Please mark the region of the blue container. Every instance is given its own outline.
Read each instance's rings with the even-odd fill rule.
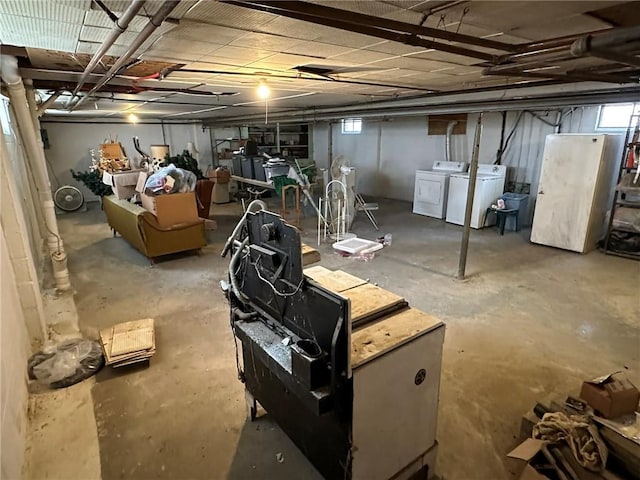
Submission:
[[[515,231],[519,230],[525,224],[528,211],[528,203],[529,195],[507,192],[500,197],[505,201],[505,207],[508,209],[518,209],[518,229],[516,229],[516,219],[510,216],[506,218],[505,228],[506,230]]]

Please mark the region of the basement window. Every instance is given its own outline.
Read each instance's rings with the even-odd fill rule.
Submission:
[[[611,104],[602,106],[601,105],[597,123],[597,129],[612,130],[617,130],[626,129],[629,125],[632,114],[640,115],[640,103],[629,103],[627,104]]]
[[[11,135],[10,119],[8,107],[8,99],[5,97],[0,95],[0,122],[2,126],[2,133],[5,135]]]
[[[342,134],[360,134],[362,126],[362,118],[347,118],[342,120]]]

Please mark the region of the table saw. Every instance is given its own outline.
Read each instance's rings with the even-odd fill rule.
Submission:
[[[441,321],[408,305],[402,297],[342,271],[332,271],[320,266],[303,269],[300,234],[296,228],[284,222],[279,216],[251,205],[230,237],[223,253],[232,252],[228,282],[220,282],[230,304],[230,321],[236,343],[236,359],[240,380],[244,383],[249,418],[254,420],[258,401],[326,479],[350,479],[431,478],[434,474],[437,445],[435,438],[442,351],[445,327]]]

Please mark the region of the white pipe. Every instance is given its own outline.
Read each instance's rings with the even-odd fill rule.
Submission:
[[[175,7],[180,3],[179,0],[166,0],[130,45],[123,55],[119,57],[106,74],[102,78],[85,96],[81,97],[79,101],[69,107],[70,112],[82,104],[103,86],[109,82],[119,71],[122,67],[149,37],[163,22]]]
[[[455,127],[458,122],[456,121],[450,121],[447,126],[445,142],[445,160],[448,162],[452,161],[451,144],[451,136]]]
[[[62,91],[58,90],[50,96],[50,97],[37,107],[37,113],[38,117],[41,117],[45,112],[58,98],[62,93]]]
[[[86,81],[88,77],[93,71],[100,61],[105,55],[121,34],[125,32],[128,27],[130,22],[144,5],[145,0],[133,0],[127,9],[115,23],[109,35],[102,44],[97,52],[93,56],[83,72],[72,94],[68,104],[71,104]]]
[[[42,207],[42,212],[47,233],[47,245],[54,264],[54,273],[57,290],[67,290],[71,288],[68,271],[66,267],[66,254],[58,230],[54,207],[41,137],[34,124],[34,115],[38,118],[36,113],[29,110],[29,103],[35,104],[35,97],[30,102],[21,78],[17,70],[17,60],[12,56],[0,55],[0,70],[8,91],[9,96],[16,118],[17,127],[23,140],[28,159],[34,176]]]

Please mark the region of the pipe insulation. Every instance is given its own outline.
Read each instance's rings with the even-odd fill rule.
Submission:
[[[66,267],[66,256],[62,240],[59,234],[58,227],[47,169],[43,146],[39,131],[34,123],[34,117],[37,121],[37,113],[30,111],[29,105],[32,104],[35,108],[35,97],[30,101],[28,95],[17,68],[17,58],[0,54],[0,70],[2,78],[6,85],[12,107],[16,116],[16,126],[23,140],[29,164],[33,173],[41,204],[45,227],[47,231],[47,245],[54,266],[56,287],[59,290],[67,290],[71,288],[68,271]]]

